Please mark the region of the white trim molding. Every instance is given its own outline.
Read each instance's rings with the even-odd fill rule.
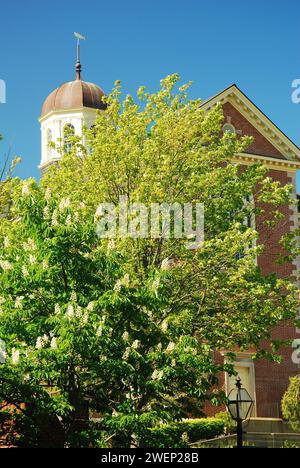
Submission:
[[[275,125],[251,100],[234,84],[215,96],[202,103],[202,108],[205,110],[209,110],[218,103],[231,103],[269,142],[285,157],[289,160],[293,160],[300,161],[300,149]]]

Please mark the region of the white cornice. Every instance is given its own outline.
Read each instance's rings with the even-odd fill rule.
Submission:
[[[78,107],[80,108],[65,109],[55,110],[51,111],[45,115],[40,117],[39,117],[38,121],[41,123],[48,119],[53,115],[62,115],[60,114],[68,115],[73,113],[86,112],[84,113],[90,112],[88,113],[94,114],[96,113],[98,109],[96,109],[88,107]]]
[[[300,161],[300,149],[258,108],[248,99],[246,95],[242,93],[236,85],[232,85],[221,93],[203,103],[202,106],[205,110],[208,110],[219,102],[223,104],[227,102],[231,103],[265,138],[285,157],[289,160],[293,160]]]
[[[52,164],[60,161],[61,159],[61,157],[54,157],[56,158],[51,158],[51,159],[45,162],[40,164],[38,167],[40,170],[43,170],[48,166]]]
[[[293,172],[300,170],[300,161],[294,161],[283,159],[254,154],[246,153],[237,153],[232,159],[233,162],[243,163],[246,164],[251,164],[255,163],[260,162],[267,166],[268,168],[276,170],[281,170]]]

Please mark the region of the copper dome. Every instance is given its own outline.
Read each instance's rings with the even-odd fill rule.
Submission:
[[[105,109],[106,107],[101,99],[104,95],[104,93],[100,87],[93,83],[85,82],[80,79],[76,79],[75,81],[66,82],[49,94],[42,107],[41,118],[52,111],[59,110],[63,110],[86,107],[97,109]]]

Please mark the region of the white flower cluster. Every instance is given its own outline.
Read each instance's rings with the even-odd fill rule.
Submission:
[[[127,361],[130,356],[131,350],[131,348],[130,347],[126,347],[125,352],[123,354],[122,359],[125,361]]]
[[[164,259],[161,264],[161,269],[164,270],[168,270],[170,268],[170,264],[169,259],[168,257]]]
[[[60,312],[60,305],[59,304],[55,304],[55,310],[54,311],[57,316]]]
[[[57,340],[55,336],[52,336],[51,340],[50,337],[48,335],[44,334],[43,336],[37,338],[36,343],[36,349],[41,349],[45,347],[49,344],[52,349],[57,349]]]
[[[69,304],[67,308],[66,316],[70,319],[74,317],[75,313],[74,315],[74,309],[73,305]]]
[[[48,337],[45,333],[44,335],[37,338],[35,347],[37,348],[35,349],[41,349],[45,347],[48,344],[49,340],[49,335]]]
[[[45,206],[43,210],[43,216],[45,220],[48,220],[50,216],[50,214],[49,207],[47,206]]]
[[[55,209],[52,214],[51,226],[52,225],[54,227],[58,226],[59,222],[58,224],[57,214],[57,210]]]
[[[77,305],[75,307],[71,304],[69,304],[67,308],[66,315],[66,317],[70,320],[74,318],[78,319],[80,324],[83,325],[85,325],[88,321],[89,317],[88,310],[84,310],[81,306]]]
[[[5,271],[11,270],[12,268],[12,266],[8,261],[0,259],[0,267]]]
[[[125,331],[122,336],[123,341],[127,342],[129,339],[129,333],[126,331]]]
[[[22,273],[24,277],[28,277],[29,275],[29,273],[27,267],[23,265],[21,269]]]
[[[3,245],[4,243],[4,248],[9,248],[10,246],[10,241],[8,237],[6,236],[4,239]]]
[[[36,264],[37,259],[36,258],[35,256],[31,254],[29,257],[29,262],[31,265]]]
[[[23,245],[24,250],[29,251],[34,251],[38,248],[37,247],[33,239],[29,238],[28,238],[27,242],[24,242]]]
[[[165,320],[164,320],[161,325],[161,330],[164,332],[166,332],[168,328],[168,322]]]
[[[70,198],[62,198],[62,199],[59,205],[59,211],[63,211],[65,209],[69,208],[71,203],[70,200]]]
[[[22,302],[24,298],[24,296],[17,296],[15,300],[15,308],[18,309],[23,309],[23,304]]]
[[[45,196],[45,200],[48,201],[51,197],[51,190],[49,187],[46,189]]]
[[[189,346],[190,347],[185,347],[184,349],[184,353],[188,354],[197,355],[197,349]]]
[[[30,191],[28,182],[26,180],[23,184],[22,189],[22,196],[24,197],[30,195]]]
[[[77,295],[75,291],[72,291],[70,297],[70,301],[75,302],[77,301]]]
[[[122,283],[124,286],[125,287],[129,287],[130,277],[129,279],[129,274],[125,274],[123,278]]]
[[[140,345],[140,341],[139,340],[135,340],[132,344],[133,345],[131,345],[133,349],[138,349]]]
[[[57,347],[57,340],[55,336],[53,336],[50,343],[50,347],[53,349],[57,349],[58,345]]]
[[[103,315],[100,320],[100,324],[97,329],[96,334],[98,337],[102,336],[104,330],[104,326],[106,321],[106,317],[107,316]],[[112,334],[112,330],[111,327],[108,331],[108,334],[110,335]]]
[[[87,306],[87,310],[89,311],[93,311],[95,306],[94,302],[92,300]]]
[[[115,292],[119,293],[121,290],[122,284],[120,280],[117,280],[117,281],[113,289]]]
[[[118,279],[114,287],[114,291],[118,293],[121,291],[122,286],[128,288],[130,284],[130,279],[129,274],[125,274],[123,278],[121,279],[122,280]]]
[[[66,219],[65,224],[68,226],[72,224],[72,218],[71,214],[69,214]]]
[[[173,342],[169,342],[168,346],[167,347],[166,351],[172,353],[170,352],[174,351],[175,347],[175,343]]]
[[[164,374],[163,370],[158,371],[160,370],[155,369],[152,374],[152,380],[160,380],[162,379]]]
[[[89,318],[89,314],[87,310],[82,314],[81,320],[81,324],[84,325],[88,323]]]
[[[14,348],[12,350],[12,354],[11,359],[13,364],[16,365],[19,363],[20,357],[20,353],[18,349]]]
[[[49,264],[47,259],[43,259],[42,264],[42,268],[43,270],[47,270],[49,268]]]

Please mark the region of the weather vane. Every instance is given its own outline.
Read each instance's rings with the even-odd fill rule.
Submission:
[[[80,40],[86,40],[85,36],[84,36],[77,32],[74,32],[74,36],[76,37],[77,41],[77,50],[76,69],[76,79],[79,80],[81,79],[81,72],[80,53]]]

